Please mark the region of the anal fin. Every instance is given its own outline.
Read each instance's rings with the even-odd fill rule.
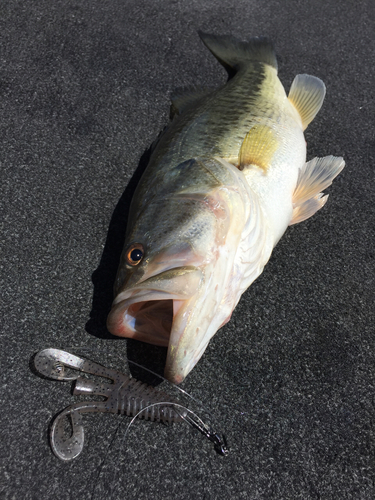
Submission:
[[[319,209],[323,207],[327,200],[328,195],[324,196],[321,191],[330,186],[334,178],[341,172],[345,165],[343,158],[331,156],[320,158],[316,158],[304,164],[299,173],[296,188],[293,195],[293,213],[291,221],[289,225],[295,224],[307,219],[316,213]]]
[[[289,92],[288,98],[297,110],[301,118],[304,131],[314,118],[322,106],[324,100],[326,89],[323,81],[316,77],[305,74],[295,76],[295,78]]]

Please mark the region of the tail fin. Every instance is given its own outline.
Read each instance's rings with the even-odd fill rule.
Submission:
[[[212,35],[197,31],[203,42],[210,51],[225,68],[231,76],[241,69],[246,67],[251,62],[261,62],[269,65],[273,67],[277,70],[277,61],[272,42],[264,37],[256,37],[247,42],[241,41],[230,35]]]

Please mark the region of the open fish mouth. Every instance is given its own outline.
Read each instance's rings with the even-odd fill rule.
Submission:
[[[179,314],[183,305],[197,293],[202,277],[202,272],[197,268],[190,266],[174,268],[151,277],[119,293],[115,299],[107,321],[108,330],[115,335],[134,339],[160,346],[168,346],[174,321]]]
[[[167,346],[169,342],[169,338],[172,326],[173,318],[173,300],[169,299],[141,301],[129,306],[124,316],[124,322],[131,327],[137,336],[142,336],[141,340],[150,342],[158,345]]]

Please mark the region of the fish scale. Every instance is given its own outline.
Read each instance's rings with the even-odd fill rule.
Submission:
[[[230,157],[238,153],[237,143],[243,140],[251,125],[250,116],[260,94],[261,87],[264,80],[264,65],[260,63],[255,63],[253,68],[237,76],[225,86],[217,91],[204,102],[200,101],[189,110],[185,111],[181,116],[177,117],[172,129],[162,137],[150,160],[150,169],[155,168],[169,169],[171,165],[175,165],[177,156],[179,162],[192,158],[210,156]],[[233,127],[235,123],[237,141],[233,141]],[[183,141],[185,147],[180,147]],[[190,132],[193,125],[193,133]]]

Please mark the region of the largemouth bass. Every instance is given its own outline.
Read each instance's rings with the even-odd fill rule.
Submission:
[[[175,96],[172,102],[173,121],[160,138],[151,156],[149,164],[137,188],[132,201],[124,247],[115,284],[115,297],[107,324],[109,331],[114,334],[168,347],[165,376],[174,383],[180,383],[193,368],[204,352],[211,338],[229,319],[242,294],[261,273],[274,247],[289,225],[307,219],[325,204],[327,197],[321,193],[344,167],[344,159],[330,156],[306,162],[306,144],[303,131],[319,111],[325,97],[325,86],[320,79],[307,75],[297,75],[287,96],[277,74],[276,57],[271,43],[265,37],[242,42],[231,36],[217,36],[200,33],[203,42],[228,71],[230,78],[224,86],[214,91],[202,90]]]

